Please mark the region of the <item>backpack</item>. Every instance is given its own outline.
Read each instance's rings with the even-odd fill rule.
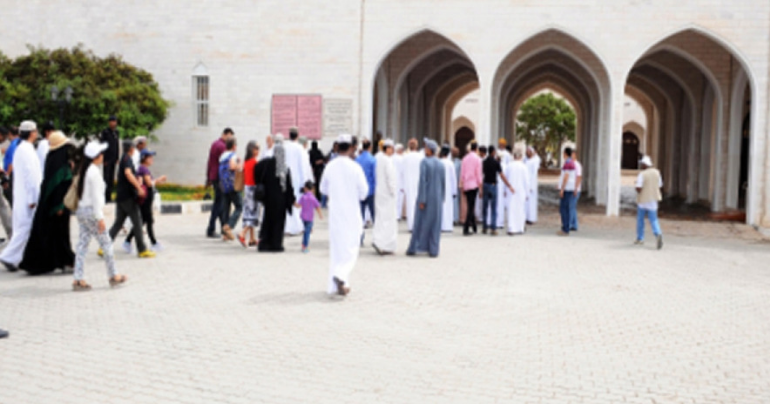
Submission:
[[[229,193],[235,191],[235,175],[234,171],[230,169],[230,163],[231,159],[235,156],[235,153],[231,153],[231,155],[225,160],[220,162],[218,172],[219,179],[219,183],[221,190],[225,193]]]

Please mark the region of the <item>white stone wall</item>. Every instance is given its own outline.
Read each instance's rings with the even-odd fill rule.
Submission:
[[[685,28],[696,28],[730,49],[748,67],[754,95],[753,106],[752,175],[756,184],[767,184],[770,170],[767,111],[770,46],[770,3],[765,0],[704,1],[568,0],[513,1],[483,0],[357,0],[310,0],[144,1],[71,0],[63,3],[44,0],[4,0],[3,5],[4,27],[0,39],[0,50],[12,57],[26,52],[26,44],[68,48],[81,43],[98,54],[120,53],[126,60],[153,73],[165,96],[175,104],[166,123],[156,133],[161,142],[152,146],[159,151],[156,170],[167,173],[173,183],[202,183],[208,146],[225,126],[233,127],[241,140],[261,139],[269,132],[271,95],[289,93],[320,94],[328,98],[348,98],[354,102],[354,132],[370,134],[372,126],[373,83],[379,64],[392,48],[415,32],[429,28],[454,42],[471,59],[480,80],[479,116],[476,131],[481,141],[490,138],[494,119],[492,95],[493,81],[499,65],[514,48],[540,32],[554,27],[578,40],[597,56],[609,76],[609,107],[600,114],[610,133],[621,133],[623,122],[624,85],[630,68],[652,45]],[[209,128],[194,127],[191,74],[197,63],[203,63],[209,72],[211,85],[211,112]],[[770,187],[766,186],[752,198],[755,209],[751,222],[770,227]],[[620,141],[598,143],[596,153],[599,162],[620,161]],[[610,202],[618,195],[619,172],[609,163],[599,168],[610,173],[606,185]]]

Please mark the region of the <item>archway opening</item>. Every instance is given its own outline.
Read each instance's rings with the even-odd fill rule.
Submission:
[[[744,91],[743,104],[744,105],[742,113],[745,116],[742,123],[741,136],[741,145],[740,166],[738,188],[738,209],[745,210],[747,201],[747,193],[749,186],[750,143],[751,137],[751,115],[750,108],[751,104],[750,93],[748,86]]]
[[[403,143],[413,137],[418,139],[428,137],[441,142],[450,142],[454,135],[452,128],[452,113],[455,106],[460,99],[478,87],[478,78],[475,67],[465,52],[456,44],[447,38],[431,30],[424,30],[410,36],[392,49],[383,59],[378,68],[374,79],[373,122],[374,133],[379,133]]]
[[[623,141],[621,163],[621,168],[625,170],[636,170],[638,167],[638,162],[641,158],[639,137],[633,132],[628,131],[623,133]]]
[[[475,138],[475,133],[470,127],[464,126],[459,128],[454,135],[454,147],[457,147],[460,151],[460,156],[464,157],[467,152],[467,148],[469,143]]]
[[[513,105],[513,138],[508,141],[513,143],[517,149],[523,150],[527,147],[533,147],[541,159],[543,167],[557,169],[562,162],[563,150],[568,147],[576,151],[579,123],[577,103],[574,97],[560,87],[549,83],[542,83],[524,92],[523,96]]]
[[[690,216],[747,220],[743,210],[751,204],[750,141],[751,132],[750,123],[751,83],[745,65],[729,47],[711,35],[696,29],[687,29],[664,39],[649,49],[634,65],[628,76],[625,94],[639,101],[648,112],[648,132],[640,143],[647,143],[645,154],[652,154],[654,164],[661,172],[664,182],[664,203],[660,205],[663,211],[688,213]]]
[[[610,84],[609,75],[603,62],[589,46],[571,35],[557,29],[549,29],[530,38],[514,48],[502,61],[494,77],[492,92],[492,134],[515,144],[519,139],[516,130],[516,120],[519,108],[532,94],[545,90],[557,93],[575,109],[577,158],[583,163],[582,193],[599,204],[607,204],[609,173],[608,155],[609,127],[603,118],[610,116]],[[541,175],[540,182],[552,180]],[[542,161],[548,160],[546,156],[541,156]]]

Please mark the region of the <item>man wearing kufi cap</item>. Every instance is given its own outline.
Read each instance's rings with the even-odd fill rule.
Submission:
[[[415,210],[414,224],[409,247],[406,254],[412,256],[418,253],[426,253],[435,258],[439,255],[443,207],[446,190],[446,180],[444,164],[437,159],[438,144],[434,141],[426,138],[424,142],[425,146],[425,158],[421,161],[419,173],[419,184]]]
[[[373,247],[380,255],[391,254],[395,252],[397,244],[398,223],[396,213],[397,194],[399,194],[397,172],[393,163],[394,145],[392,140],[386,139],[381,142],[380,152],[376,154],[376,175],[374,200],[376,221],[374,222],[373,235]]]
[[[652,230],[656,238],[657,249],[661,249],[663,245],[663,237],[658,218],[658,204],[662,199],[662,192],[663,182],[660,172],[653,165],[651,158],[645,155],[640,162],[642,172],[639,173],[636,182],[638,213],[637,214],[637,235],[635,245],[644,245],[644,238],[645,216],[649,219]]]
[[[519,150],[514,151],[514,160],[507,164],[504,169],[504,174],[514,191],[508,190],[509,196],[505,199],[506,207],[504,211],[507,217],[507,231],[508,235],[521,234],[525,233],[526,215],[526,202],[529,186],[529,173],[527,167],[523,161],[523,153]]]
[[[350,274],[355,266],[359,253],[363,228],[363,221],[360,213],[360,204],[368,195],[368,184],[362,168],[349,156],[352,152],[352,136],[348,134],[341,134],[338,139],[339,158],[332,160],[325,169],[320,186],[321,192],[329,197],[329,209],[328,207],[330,272],[327,290],[329,294],[347,295],[350,290]]]
[[[37,127],[34,121],[23,121],[19,128],[21,140],[14,154],[13,161],[13,223],[12,237],[9,243],[0,255],[0,262],[10,271],[15,271],[22,260],[24,251],[30,235],[33,220],[38,203],[42,178],[42,171],[39,158],[35,151],[33,145],[38,135]]]

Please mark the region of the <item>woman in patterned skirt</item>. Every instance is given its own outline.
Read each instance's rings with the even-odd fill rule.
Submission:
[[[256,185],[254,174],[254,167],[258,161],[259,151],[259,147],[255,141],[250,141],[247,146],[244,162],[244,184],[243,215],[242,220],[243,228],[237,239],[245,248],[258,246],[255,235],[255,229],[259,224],[259,205],[254,196],[254,192]],[[248,232],[249,238],[248,244],[245,238]]]

